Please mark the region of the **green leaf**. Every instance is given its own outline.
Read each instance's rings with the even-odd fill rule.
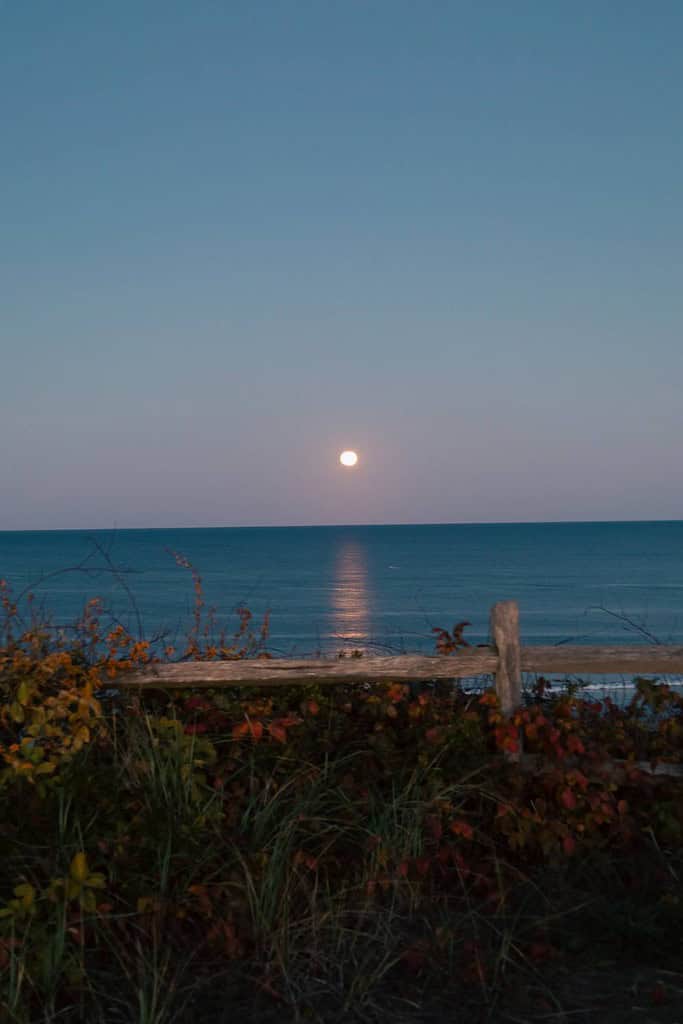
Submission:
[[[17,723],[22,723],[25,718],[24,710],[20,703],[14,701],[10,706],[10,714],[13,721]]]

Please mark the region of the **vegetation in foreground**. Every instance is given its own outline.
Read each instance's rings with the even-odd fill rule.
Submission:
[[[634,761],[683,762],[683,699],[665,686],[641,679],[629,706],[590,702],[571,690],[554,695],[542,680],[512,723],[502,720],[494,694],[394,685],[113,696],[107,685],[120,673],[154,658],[237,658],[261,653],[265,633],[252,635],[246,611],[233,640],[213,639],[202,621],[201,584],[195,576],[198,613],[185,650],[159,653],[118,626],[105,628],[98,602],[90,603],[76,632],[62,638],[43,624],[22,621],[6,587],[2,592],[5,620],[0,650],[0,1019],[15,1022],[100,1022],[343,1021],[680,1021],[683,1008],[680,937],[683,920],[683,805],[680,780],[642,774]],[[532,764],[512,761],[521,737]]]

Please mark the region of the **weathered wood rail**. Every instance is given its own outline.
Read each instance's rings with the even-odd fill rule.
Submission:
[[[193,688],[225,688],[237,686],[290,686],[296,684],[366,683],[372,681],[418,681],[451,680],[487,675],[493,676],[503,712],[509,716],[522,704],[522,673],[614,674],[683,675],[683,646],[650,645],[598,646],[520,646],[519,609],[515,601],[497,602],[491,609],[490,621],[492,645],[460,649],[453,655],[410,655],[336,658],[332,659],[268,659],[155,664],[112,680],[111,687],[129,690],[159,690]],[[683,775],[683,767],[674,765],[649,766],[639,763],[639,767],[655,774]]]
[[[491,610],[491,645],[459,649],[454,655],[410,655],[332,658],[328,659],[266,659],[223,661],[196,661],[154,665],[122,676],[111,683],[111,687],[130,689],[216,688],[239,686],[287,686],[304,683],[326,684],[377,681],[417,681],[471,678],[482,675],[493,675],[503,710],[509,714],[521,705],[522,673],[652,674],[656,675],[683,674],[683,646],[648,645],[600,646],[520,646],[519,611],[515,601],[496,603]]]
[[[462,649],[451,656],[410,655],[349,657],[325,660],[293,659],[193,662],[154,665],[144,670],[125,674],[106,685],[115,688],[214,688],[238,686],[353,683],[373,681],[412,681],[469,678],[482,675],[494,675],[500,689],[500,656],[494,647]],[[683,647],[641,645],[630,647],[535,646],[521,648],[520,672],[557,673],[683,675]]]

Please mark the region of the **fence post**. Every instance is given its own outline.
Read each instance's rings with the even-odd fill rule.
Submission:
[[[502,712],[506,716],[512,715],[521,705],[521,656],[519,630],[519,607],[515,601],[502,601],[493,605],[490,615],[490,624],[492,643],[496,647],[499,657],[498,669],[495,674],[495,685]]]

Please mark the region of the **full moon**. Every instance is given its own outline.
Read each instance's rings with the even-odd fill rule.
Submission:
[[[340,453],[339,460],[341,464],[347,467],[352,467],[356,465],[358,461],[358,456],[356,452],[351,450],[347,450]]]

